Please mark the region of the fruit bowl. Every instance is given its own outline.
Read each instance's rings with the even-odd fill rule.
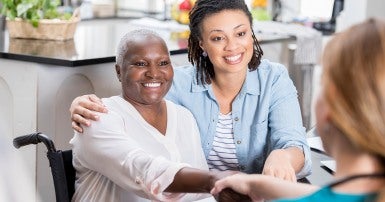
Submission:
[[[171,18],[182,24],[189,24],[189,12],[195,4],[196,0],[179,0],[174,4],[172,5],[171,12]]]

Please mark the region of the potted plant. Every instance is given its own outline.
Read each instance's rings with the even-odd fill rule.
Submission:
[[[6,18],[6,23],[10,38],[27,38],[38,39],[61,40],[65,40],[73,38],[79,18],[77,10],[73,12],[59,12],[60,4],[61,4],[60,0],[0,0],[2,5],[1,12]]]

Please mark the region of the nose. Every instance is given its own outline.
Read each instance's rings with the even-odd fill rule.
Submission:
[[[238,47],[238,43],[237,40],[231,37],[228,37],[226,41],[225,50],[228,51],[234,50]]]
[[[156,78],[159,77],[160,73],[160,72],[156,65],[150,65],[147,70],[145,76],[152,78]]]

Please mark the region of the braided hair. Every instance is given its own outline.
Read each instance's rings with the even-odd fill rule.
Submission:
[[[208,57],[202,56],[203,51],[199,45],[199,41],[202,39],[201,32],[202,23],[205,18],[213,14],[215,14],[225,10],[239,10],[244,12],[248,18],[251,26],[252,26],[252,16],[244,0],[197,0],[189,15],[190,24],[189,25],[190,31],[190,35],[188,41],[188,59],[191,64],[196,66],[196,71],[197,83],[203,85],[210,84],[212,79],[215,78],[215,74],[213,65]],[[256,70],[260,63],[263,52],[260,46],[258,41],[255,36],[253,29],[251,29],[253,41],[254,41],[253,52],[253,56],[250,61],[248,65],[248,70],[252,71]]]

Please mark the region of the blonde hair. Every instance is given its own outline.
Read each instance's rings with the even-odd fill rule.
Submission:
[[[385,162],[385,22],[378,19],[371,18],[362,23],[356,25],[343,32],[339,33],[329,42],[325,48],[323,59],[325,88],[329,90],[332,84],[334,91],[325,91],[326,99],[331,110],[331,120],[336,127],[347,137],[355,148],[378,157],[381,162]],[[384,201],[385,190],[382,190],[378,200]],[[385,163],[381,164],[385,167]]]

